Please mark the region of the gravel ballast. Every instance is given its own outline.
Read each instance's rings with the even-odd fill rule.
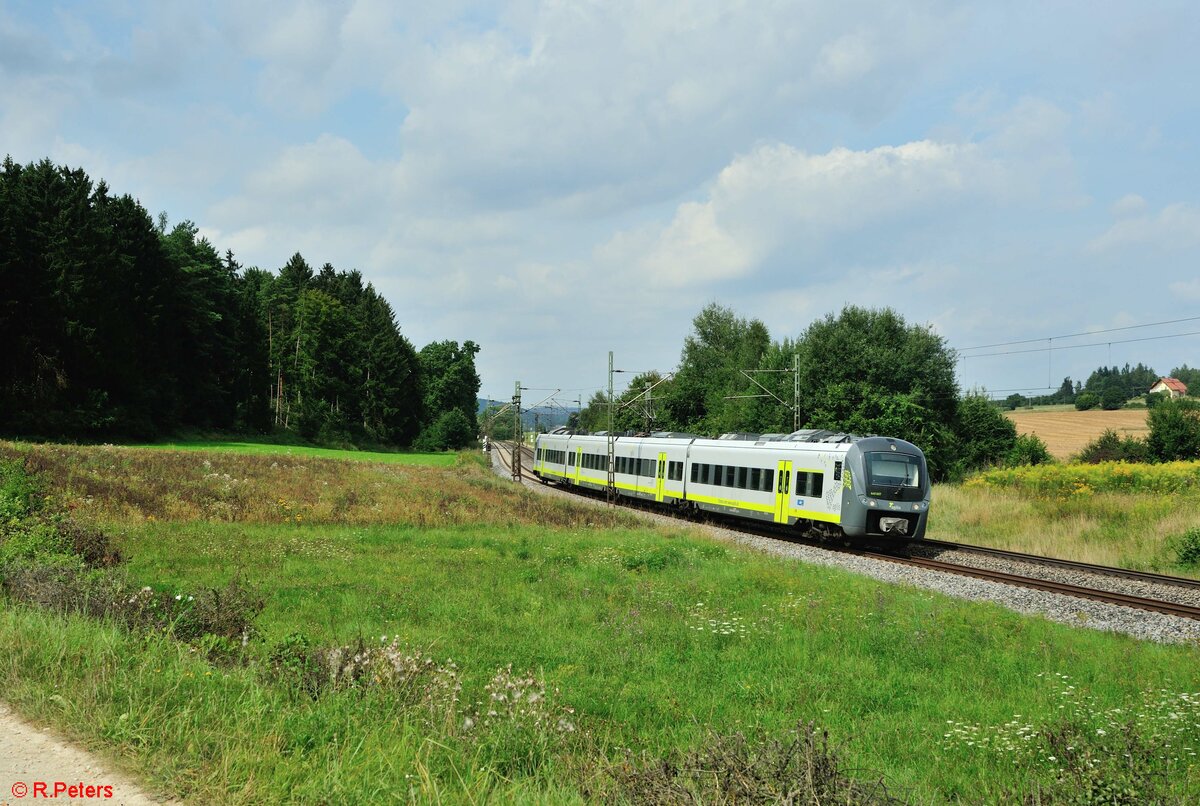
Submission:
[[[1092,601],[868,558],[859,557],[749,534],[711,524],[696,524],[667,516],[630,509],[640,517],[677,528],[694,528],[718,539],[766,553],[807,563],[840,568],[890,583],[902,583],[963,599],[994,602],[1017,612],[1041,616],[1067,625],[1126,634],[1138,639],[1165,643],[1200,644],[1200,621]],[[1158,598],[1164,586],[1147,587],[1147,583],[1110,577],[1104,589]],[[578,502],[598,506],[607,505],[550,486],[531,482],[521,482],[530,490],[545,494],[567,496]],[[1061,581],[1093,586],[1096,577],[1086,574],[1086,580],[1063,570]],[[492,452],[492,469],[506,479],[512,476]],[[999,560],[987,559],[988,566],[1007,571],[1012,565],[1001,566]],[[1015,568],[1011,573],[1024,574],[1029,570],[1027,562],[1024,568]],[[1048,571],[1038,565],[1038,578],[1045,578]],[[982,565],[978,555],[973,555],[970,565]],[[1183,593],[1189,603],[1195,594]],[[1182,592],[1174,590],[1175,598]]]

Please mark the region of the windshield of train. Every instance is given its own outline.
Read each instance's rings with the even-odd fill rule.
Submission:
[[[923,475],[924,465],[919,456],[892,452],[869,452],[865,454],[868,494],[892,500],[918,500],[922,498]]]

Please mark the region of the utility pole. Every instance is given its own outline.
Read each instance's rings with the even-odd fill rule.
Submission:
[[[800,419],[799,400],[799,388],[798,357],[798,352],[794,352],[793,359],[794,398],[793,409],[793,432],[798,431]]]
[[[521,391],[520,380],[516,381],[512,403],[514,407],[515,416],[514,437],[514,444],[511,464],[513,481],[520,482],[521,476],[522,437],[521,422]]]
[[[647,380],[644,385],[645,390],[646,402],[645,414],[646,424],[645,432],[651,433],[653,425],[652,390],[653,385]]]
[[[614,370],[613,365],[613,352],[609,350],[608,359],[609,368],[608,381],[608,394],[609,402],[607,438],[607,478],[606,497],[610,504],[615,503],[615,478],[614,474],[615,464],[615,440],[613,431],[614,427],[614,405],[615,401],[613,383]]]

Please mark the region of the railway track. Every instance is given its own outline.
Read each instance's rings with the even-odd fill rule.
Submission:
[[[508,472],[512,474],[513,462],[512,453],[513,443],[509,442],[492,443],[492,449],[491,453],[496,455],[500,462]],[[522,480],[540,483],[540,479],[529,469],[533,462],[533,451],[522,444],[521,473]]]
[[[1200,591],[1200,580],[1093,564],[974,545],[934,540],[924,540],[919,543],[909,543],[910,547],[957,551],[989,557],[995,557],[1013,561],[1060,568],[1081,572],[1171,586]]]
[[[809,545],[830,551],[952,574],[1151,612],[1171,615],[1200,621],[1200,580],[1181,578],[971,545],[931,540],[913,541],[884,551],[852,546],[838,546],[809,540],[771,526],[714,516],[709,521],[747,534]],[[949,561],[926,555],[933,549],[940,554],[959,552],[987,557],[1016,564],[1065,570],[1077,575],[1094,577],[1101,586],[1077,584],[1002,570]],[[1174,589],[1181,592],[1179,596],[1150,597],[1104,588],[1101,580],[1121,579],[1147,586],[1158,586],[1165,590]],[[541,482],[528,468],[533,465],[533,451],[523,446],[522,479]],[[499,443],[499,459],[511,473],[511,443]],[[681,516],[664,508],[637,507],[661,515]],[[560,487],[596,500],[604,497],[570,487]]]

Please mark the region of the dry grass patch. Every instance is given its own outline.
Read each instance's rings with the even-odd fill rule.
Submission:
[[[1049,451],[1056,459],[1065,460],[1078,453],[1089,443],[1101,436],[1105,430],[1112,429],[1121,436],[1145,437],[1149,432],[1147,421],[1147,409],[1106,411],[1100,410],[1078,411],[1072,409],[1047,411],[1031,410],[1018,410],[1005,413],[1014,423],[1018,432],[1034,434],[1045,442]]]
[[[1012,491],[972,486],[939,485],[934,490],[928,537],[1092,563],[1189,576],[1200,576],[1195,569],[1181,568],[1177,561],[1175,543],[1186,530],[1200,526],[1200,511],[1191,497],[1102,492],[1067,500],[1035,497]]]
[[[106,446],[29,445],[0,442],[0,457],[22,461],[28,470],[45,479],[58,507],[83,520],[100,523],[152,521],[202,521],[265,524],[381,525],[439,527],[473,524],[512,526],[536,524],[559,527],[631,525],[634,518],[619,511],[603,511],[519,490],[490,473],[476,456],[463,454],[452,468],[439,468],[300,457],[138,449]]]

